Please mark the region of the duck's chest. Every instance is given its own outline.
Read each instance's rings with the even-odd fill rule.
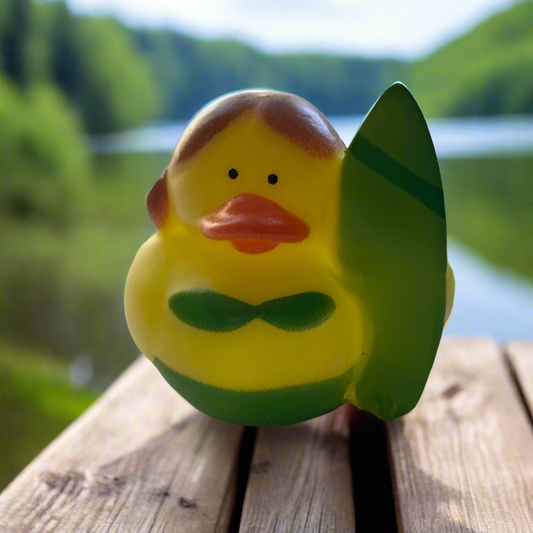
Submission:
[[[159,282],[161,290],[158,297],[161,320],[158,331],[164,330],[161,343],[153,353],[170,367],[192,379],[226,388],[265,389],[324,380],[343,374],[353,366],[364,351],[363,318],[360,303],[337,279],[321,251],[308,248],[277,254],[278,250],[255,256],[242,256],[227,246],[218,257],[198,251],[167,256],[167,268]]]
[[[167,295],[169,299],[180,293],[191,293],[190,301],[194,301],[200,306],[204,301],[207,305],[238,308],[233,299],[252,307],[241,306],[242,310],[252,311],[253,306],[266,311],[268,302],[288,297],[297,297],[272,304],[273,309],[295,309],[308,305],[320,307],[328,298],[308,296],[298,297],[300,294],[319,293],[331,298],[331,292],[336,291],[337,283],[328,267],[325,255],[317,247],[288,245],[283,250],[283,245],[272,251],[264,254],[242,254],[233,249],[226,243],[217,243],[215,250],[206,250],[201,247],[190,249],[185,253],[179,250],[168,252],[170,256],[167,285]],[[178,303],[187,301],[185,296]],[[197,291],[209,291],[200,295]]]

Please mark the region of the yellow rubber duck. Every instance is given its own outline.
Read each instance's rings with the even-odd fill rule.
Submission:
[[[130,270],[125,288],[125,309],[128,326],[136,344],[175,389],[199,410],[225,421],[256,426],[296,423],[328,412],[348,401],[387,420],[413,409],[425,385],[453,298],[453,272],[447,267],[444,204],[438,166],[425,121],[407,88],[396,83],[381,96],[348,149],[325,117],[307,101],[291,94],[269,91],[246,91],[227,95],[210,104],[195,117],[176,147],[168,167],[147,196],[148,212],[158,231],[140,248]]]

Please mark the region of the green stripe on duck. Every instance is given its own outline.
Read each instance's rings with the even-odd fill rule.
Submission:
[[[310,384],[266,390],[246,391],[218,388],[191,379],[176,372],[156,358],[153,362],[168,383],[196,408],[210,416],[229,422],[251,426],[270,426],[290,424],[317,417],[332,411],[344,402],[344,393],[352,378],[352,369],[337,377]]]

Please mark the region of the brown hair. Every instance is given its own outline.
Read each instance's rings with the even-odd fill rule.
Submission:
[[[169,203],[167,185],[167,179],[166,177],[167,171],[165,170],[161,177],[157,180],[149,192],[146,198],[146,205],[149,216],[156,228],[160,228],[165,222],[169,213]]]
[[[231,122],[246,112],[254,112],[274,130],[303,149],[312,156],[323,158],[344,154],[345,145],[327,119],[312,105],[302,98],[288,93],[258,90],[252,90],[232,94],[217,100],[199,113],[189,126],[176,147],[170,164],[181,163],[196,154],[219,133],[228,127]]]
[[[210,142],[216,135],[224,130],[237,118],[246,112],[256,113],[267,125],[314,157],[327,158],[336,155],[342,156],[345,151],[344,143],[324,115],[303,98],[287,93],[262,90],[252,90],[232,94],[217,100],[200,112],[193,120],[176,146],[169,166],[181,163],[192,157]],[[164,224],[169,214],[169,205],[166,172],[158,179],[148,194],[146,201],[149,216],[158,229]]]

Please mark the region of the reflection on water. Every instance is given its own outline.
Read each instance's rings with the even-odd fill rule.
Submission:
[[[446,335],[475,336],[488,336],[500,341],[533,337],[533,284],[523,279],[517,278],[504,271],[492,267],[474,254],[452,241],[448,246],[449,259],[454,269],[456,280],[456,292],[454,309],[446,330]]]
[[[17,263],[9,274],[2,279],[6,300],[9,304],[8,312],[0,319],[0,336],[23,345],[40,349],[70,363],[70,374],[73,384],[80,386],[90,383],[94,388],[103,389],[137,356],[137,350],[128,332],[123,312],[122,284],[108,290],[82,284],[74,285],[64,277],[59,266],[36,262]]]

